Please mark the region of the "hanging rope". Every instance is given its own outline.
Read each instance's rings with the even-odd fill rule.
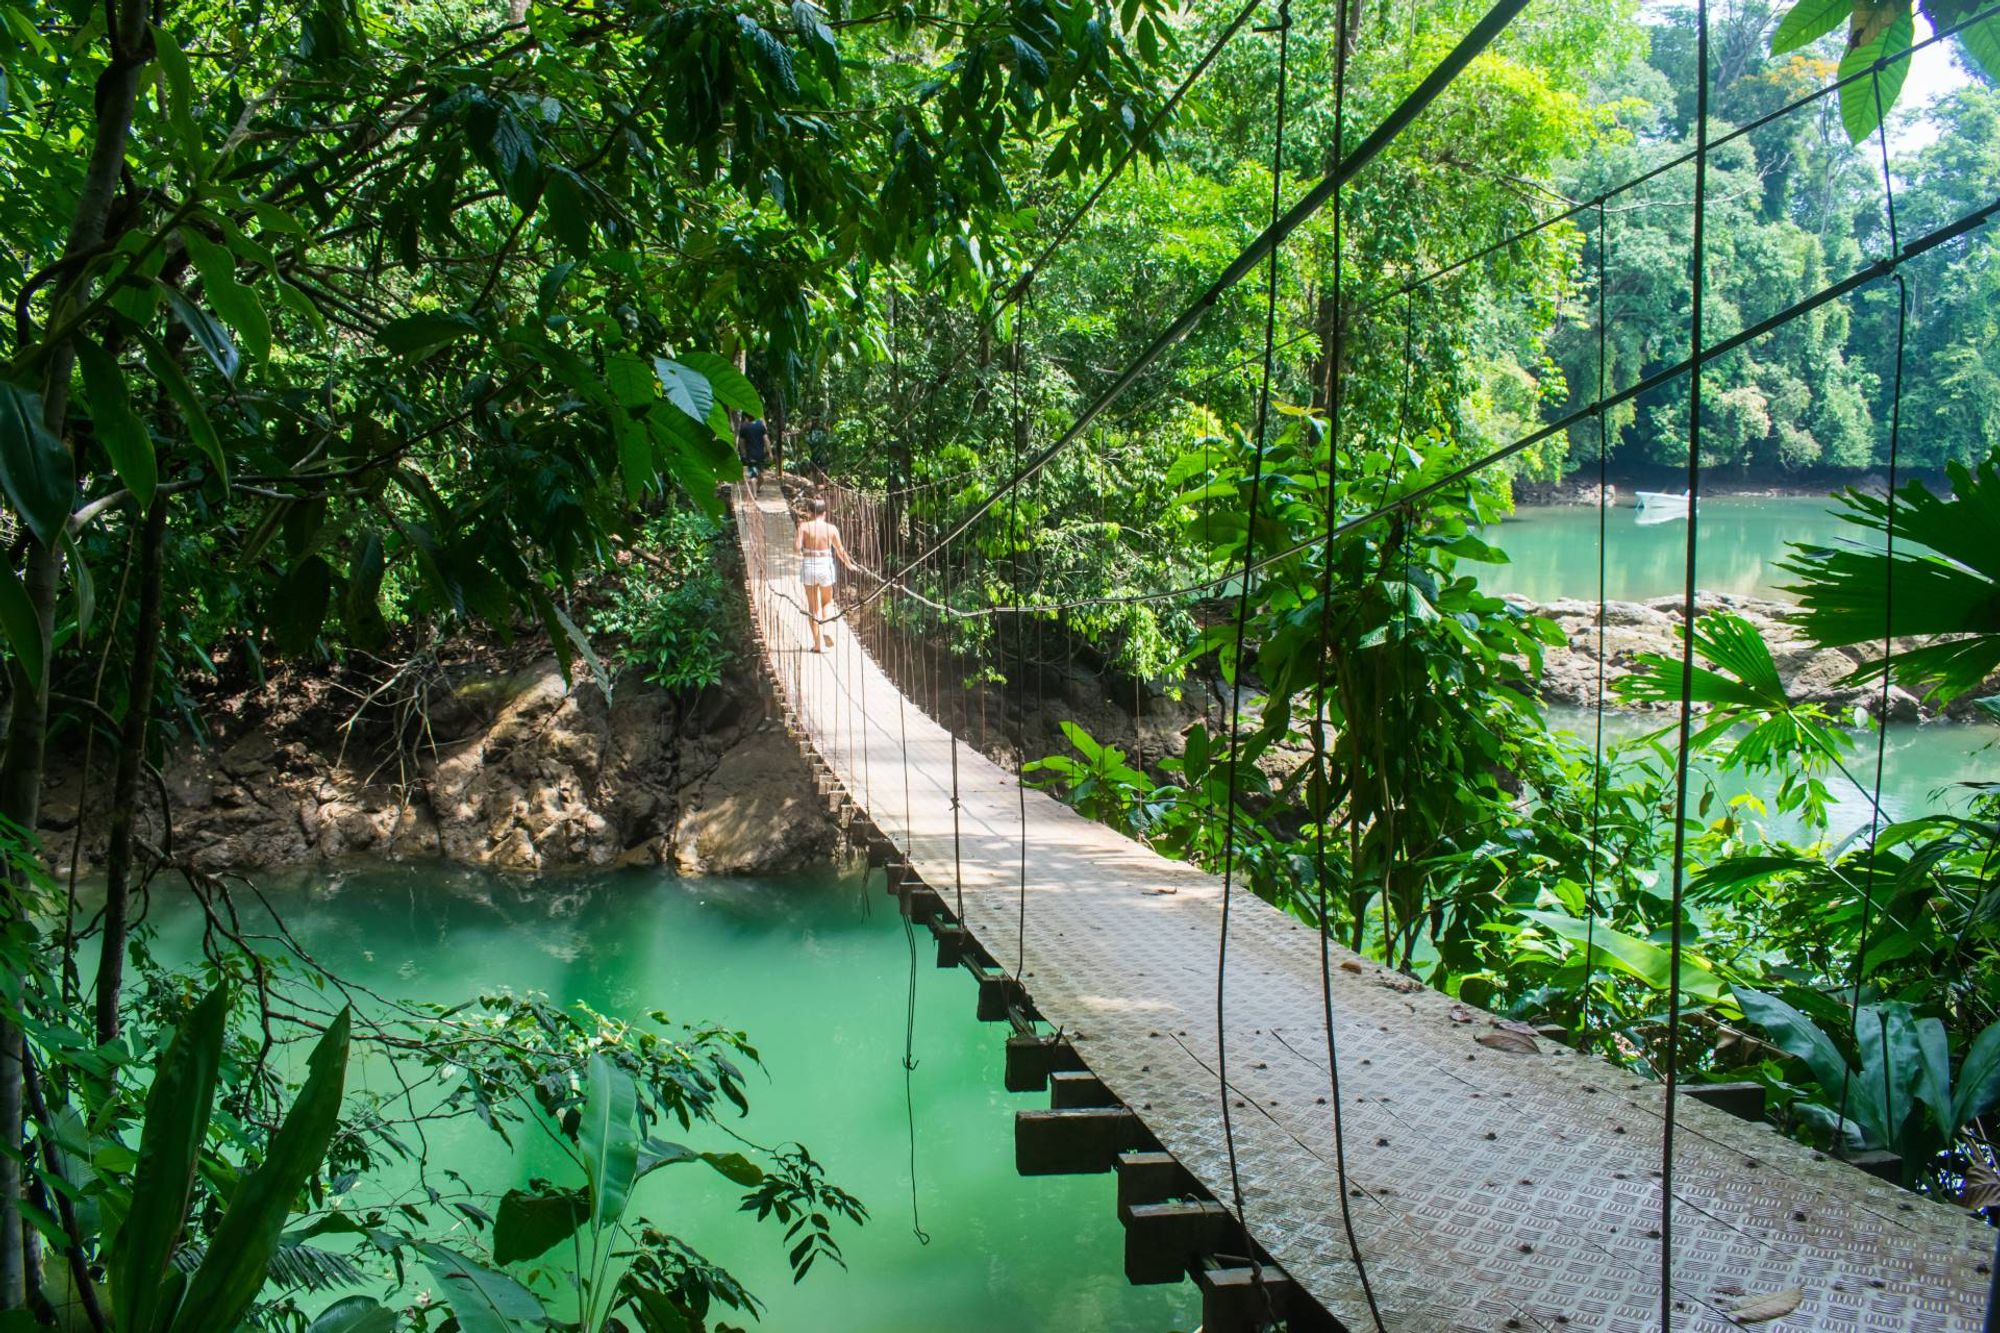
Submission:
[[[1878,856],[1877,842],[1882,822],[1881,798],[1886,768],[1886,742],[1892,672],[1883,669],[1878,702],[1875,765],[1869,823],[1868,860],[1864,868],[1860,923],[1850,991],[1850,1031],[1859,1039],[1859,1016],[1875,909],[1874,896]],[[1893,651],[1895,542],[1902,391],[1909,299],[1907,281],[1899,269],[1893,274],[1897,287],[1897,329],[1892,378],[1885,547],[1882,649],[1885,662]],[[1878,60],[1874,66],[1874,98],[1878,124],[1890,255],[1896,255],[1898,244],[1895,200]],[[1837,1123],[1844,1123],[1849,1103],[1852,1069],[1844,1062]]]
[[[1587,914],[1579,1050],[1588,1050],[1592,1038],[1591,1019],[1595,969],[1595,925],[1602,912],[1600,901],[1601,811],[1604,782],[1604,741],[1608,588],[1608,415],[1600,412],[1597,417],[1598,438],[1597,573],[1598,592],[1594,650],[1595,668],[1594,721],[1589,867],[1586,889]],[[1597,267],[1596,394],[1601,399],[1607,390],[1608,259],[1605,209],[1600,199],[1596,211]]]
[[[1340,504],[1339,471],[1345,384],[1344,370],[1345,332],[1342,300],[1344,276],[1343,195],[1337,190],[1331,205],[1333,264],[1332,291],[1332,334],[1325,352],[1329,360],[1327,493],[1320,596],[1319,657],[1322,667],[1315,675],[1311,731],[1312,760],[1321,806],[1315,821],[1314,857],[1323,1030],[1327,1061],[1337,1193],[1344,1236],[1376,1333],[1387,1332],[1369,1277],[1354,1223],[1347,1172],[1344,1114],[1332,981],[1331,907],[1328,892],[1327,837],[1333,813],[1333,789],[1326,745],[1327,710],[1326,661],[1331,643],[1333,594],[1334,536]],[[1348,54],[1346,37],[1353,0],[1340,0],[1336,44],[1333,137],[1336,156],[1345,151],[1344,97]]]
[[[1673,1206],[1678,1087],[1678,1048],[1681,1024],[1681,972],[1684,949],[1683,907],[1686,878],[1686,835],[1692,730],[1701,465],[1702,358],[1705,286],[1705,231],[1709,70],[1708,0],[1697,0],[1694,190],[1691,253],[1691,331],[1687,480],[1688,526],[1685,550],[1680,707],[1675,765],[1676,785],[1670,905],[1671,924],[1661,1163],[1660,1234],[1660,1323],[1664,1333],[1673,1328]]]
[[[1265,356],[1255,418],[1254,451],[1246,495],[1243,567],[1235,614],[1233,671],[1226,683],[1230,689],[1223,856],[1223,883],[1218,936],[1215,1003],[1218,1087],[1233,1206],[1239,1224],[1249,1229],[1234,1134],[1227,1052],[1227,994],[1229,933],[1236,864],[1237,785],[1241,755],[1241,707],[1247,662],[1245,653],[1251,577],[1274,366],[1279,267],[1278,249],[1273,245],[1268,257],[1264,345]],[[1272,163],[1271,210],[1274,228],[1282,207],[1284,132],[1289,59],[1289,0],[1280,0],[1276,29],[1279,49]],[[1267,1308],[1270,1297],[1264,1286],[1261,1261],[1251,1245],[1252,1278]]]
[[[1027,861],[1028,839],[1026,804],[1027,704],[1025,681],[1016,681],[1016,673],[1027,670],[1024,614],[1015,616],[1015,672],[1009,673],[1009,680],[1016,682],[1020,708],[1019,751],[1017,758],[1016,786],[1019,818],[1019,879],[1015,978],[1023,976],[1025,968],[1025,924],[1027,897]],[[1031,305],[1031,294],[1024,292],[1015,314],[1013,382],[1015,405],[1011,450],[1012,466],[1018,471],[1018,460],[1031,429],[1025,400],[1026,326]],[[1019,487],[1011,489],[1007,539],[1012,578],[1018,599],[1024,606],[1026,598],[1018,555],[1019,544],[1023,539],[1019,514]]]

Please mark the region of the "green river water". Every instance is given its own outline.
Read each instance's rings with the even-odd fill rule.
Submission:
[[[714,1022],[747,1031],[769,1074],[750,1078],[751,1115],[730,1127],[759,1142],[801,1141],[873,1214],[867,1225],[839,1233],[849,1271],[821,1264],[796,1288],[785,1265],[780,1229],[736,1213],[736,1189],[709,1171],[663,1170],[642,1183],[633,1210],[683,1236],[746,1282],[768,1306],[761,1327],[786,1333],[1012,1333],[1059,1328],[1152,1333],[1195,1326],[1200,1302],[1190,1285],[1134,1288],[1125,1282],[1112,1176],[1020,1178],[1013,1169],[1013,1111],[1047,1105],[1046,1097],[1002,1090],[1003,1025],[978,1024],[968,974],[934,968],[928,932],[919,932],[914,1077],[918,1202],[929,1245],[919,1242],[911,1225],[910,1144],[902,1064],[910,966],[905,934],[879,882],[866,912],[858,881],[821,874],[782,880],[680,880],[654,871],[522,880],[438,867],[374,867],[270,884],[271,898],[303,945],[331,969],[388,997],[460,1002],[488,989],[537,990],[635,1020],[659,1008],[677,1022]],[[559,1164],[529,1146],[518,1156],[476,1122],[432,1128],[431,1155],[495,1197],[538,1173],[564,1178]],[[165,917],[159,947],[163,957],[193,957],[198,921],[187,912]],[[386,1080],[386,1071],[357,1062],[354,1082]],[[735,1147],[690,1136],[697,1147]]]

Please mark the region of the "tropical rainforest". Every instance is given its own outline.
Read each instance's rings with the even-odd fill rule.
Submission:
[[[1649,722],[1630,740],[1553,725],[1536,683],[1559,626],[1479,581],[1506,559],[1494,527],[1530,487],[1664,478],[1832,489],[1863,543],[1785,555],[1805,639],[1856,653],[1848,689],[1991,722],[2000,652],[2000,251],[2000,23],[1966,1],[1716,3],[1702,72],[1693,8],[1606,0],[1530,5],[1411,122],[1350,173],[1351,157],[1487,9],[1463,0],[1275,0],[1268,4],[667,0],[0,0],[0,279],[10,332],[0,377],[1,629],[7,656],[0,818],[8,884],[0,1013],[0,1330],[720,1329],[754,1320],[758,1298],[687,1235],[631,1206],[655,1171],[719,1175],[808,1282],[869,1212],[802,1144],[707,1146],[749,1096],[754,1034],[519,993],[410,1004],[353,989],[296,942],[244,930],[253,883],[204,867],[147,820],[164,772],[209,739],[218,684],[422,658],[444,640],[542,643],[577,691],[646,683],[688,697],[745,668],[725,533],[740,419],[770,421],[782,471],[831,477],[894,534],[879,633],[933,654],[929,683],[991,697],[1023,770],[1094,818],[1239,881],[1339,941],[1448,993],[1650,1074],[1763,1083],[1786,1131],[1838,1153],[1889,1152],[1904,1185],[1976,1207],[2000,1206],[2000,783],[1961,784],[1921,813],[1836,827],[1831,784],[1878,790],[1875,717],[1791,696],[1756,625],[1690,592],[1677,649],[1642,656],[1608,702]],[[462,1178],[395,1206],[355,1206],[356,1183],[422,1159],[424,1127],[450,1119],[555,1147],[563,1176],[505,1189]],[[1213,699],[1164,751],[1068,722],[1058,747],[1028,723],[1053,662],[1085,663],[1107,698]],[[105,855],[88,883],[43,850],[44,792],[68,768],[103,786]],[[1929,105],[1902,96],[1920,16],[1963,77]],[[1229,286],[1209,285],[1325,177],[1342,187]],[[172,896],[203,922],[199,959],[156,952],[146,914]],[[1690,421],[1690,322],[1718,343]],[[1692,305],[1698,200],[1705,301]]]

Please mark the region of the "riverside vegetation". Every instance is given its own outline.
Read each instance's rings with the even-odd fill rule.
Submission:
[[[13,318],[0,391],[0,473],[12,543],[0,580],[8,675],[0,821],[10,891],[0,941],[0,1329],[719,1330],[754,1317],[756,1298],[686,1237],[630,1211],[634,1183],[655,1172],[718,1174],[782,1240],[795,1277],[831,1262],[864,1208],[801,1146],[727,1140],[756,1051],[748,1035],[504,994],[422,1007],[354,991],[290,940],[247,937],[234,902],[253,889],[166,834],[156,776],[209,737],[216,691],[292,672],[359,671],[374,761],[412,751],[438,651],[476,635],[535,643],[579,697],[652,687],[682,701],[728,670],[712,541],[734,412],[823,419],[827,467],[859,484],[921,484],[907,516],[937,525],[970,511],[1236,250],[1271,193],[1273,34],[1238,39],[1155,132],[1167,91],[1228,17],[1145,1],[930,6],[470,0],[0,4],[0,282]],[[2000,790],[1978,785],[1931,814],[1832,836],[1826,778],[1870,761],[1832,708],[1791,699],[1760,636],[1726,611],[1695,622],[1697,747],[1713,769],[1768,777],[1767,806],[1693,794],[1685,920],[1669,920],[1674,756],[1658,735],[1607,754],[1546,726],[1534,691],[1556,624],[1479,588],[1508,481],[1497,470],[1426,491],[1465,460],[1593,395],[1599,330],[1620,383],[1672,362],[1685,342],[1686,172],[1665,174],[1600,234],[1583,217],[1496,252],[1414,301],[1386,300],[1406,277],[1677,152],[1692,132],[1689,16],[1591,0],[1520,22],[1345,193],[1342,245],[1315,219],[1281,272],[1283,416],[1246,515],[1262,311],[1246,283],[1095,434],[1031,483],[1008,531],[945,589],[964,605],[1144,592],[1240,565],[1243,542],[1296,551],[1255,583],[1243,661],[1199,603],[1104,603],[1042,627],[1141,696],[1211,673],[1263,700],[1241,738],[1197,722],[1147,766],[1087,732],[1033,767],[1085,810],[1178,855],[1213,864],[1232,808],[1246,884],[1346,941],[1443,989],[1650,1069],[1661,1064],[1668,932],[1686,938],[1683,1071],[1765,1082],[1792,1129],[1838,1149],[1893,1148],[1909,1184],[1991,1206],[2000,1056]],[[1928,479],[1844,501],[1860,529],[1895,528],[1897,552],[1795,550],[1799,634],[1857,657],[1848,686],[1980,706],[2000,656],[2000,404],[1993,240],[1977,230],[1913,264],[1901,462]],[[1873,102],[1842,94],[1736,141],[1713,165],[1714,333],[1743,325],[1885,248]],[[1721,364],[1703,432],[1719,468],[1885,467],[1897,307],[1878,285]],[[1318,178],[1479,13],[1461,0],[1295,0],[1284,187]],[[1743,121],[1913,41],[1911,4],[1736,4],[1720,23],[1713,111]],[[1936,141],[1896,163],[1904,228],[1935,226],[1995,193],[2000,21],[1952,38],[1973,78],[1934,111]],[[1677,460],[1686,395],[1670,385],[1519,457],[1520,476]],[[561,1172],[502,1193],[426,1160],[422,1126],[444,1117],[553,1146]],[[101,909],[39,839],[56,768],[103,786]],[[1018,308],[1002,308],[1010,277],[1126,150],[1139,154]],[[169,968],[149,951],[143,904],[172,892],[203,915],[202,962]],[[1652,657],[1619,683],[1633,705],[1679,697],[1678,658]],[[400,1207],[351,1207],[356,1182],[417,1168],[428,1185]],[[1320,545],[1321,522],[1403,498],[1405,510]],[[955,647],[994,651],[1017,691],[1036,668],[957,624]],[[1935,27],[1972,16],[1967,0],[1923,0]],[[1330,101],[1339,54],[1352,56],[1343,116]]]

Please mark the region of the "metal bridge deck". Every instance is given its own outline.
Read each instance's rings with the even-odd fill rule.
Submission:
[[[1510,1054],[1477,1043],[1490,1018],[1339,949],[1331,976],[1342,1073],[1349,1202],[1370,1279],[1391,1332],[1658,1328],[1661,1090],[1657,1084],[1545,1041],[1539,1054]],[[1030,791],[1026,795],[1026,907],[1020,982],[1098,1076],[1219,1201],[1232,1201],[1218,1096],[1215,997],[1221,883]],[[1718,1109],[1683,1098],[1675,1164],[1676,1330],[1738,1328],[1730,1312],[1749,1298],[1800,1287],[1799,1308],[1767,1328],[1834,1330],[1976,1330],[1981,1319],[1992,1233],[1971,1216],[1908,1193]],[[1022,899],[1020,794],[1014,776],[962,743],[957,751],[961,833],[954,858],[951,735],[900,693],[840,624],[833,651],[809,655],[789,512],[778,499],[743,499],[739,526],[767,652],[813,745],[874,823],[951,906],[962,882],[965,924],[990,955],[1014,969]],[[1356,1331],[1371,1327],[1341,1225],[1328,1098],[1318,934],[1244,891],[1232,897],[1227,1010],[1232,1109],[1247,1229],[1324,1308]]]

